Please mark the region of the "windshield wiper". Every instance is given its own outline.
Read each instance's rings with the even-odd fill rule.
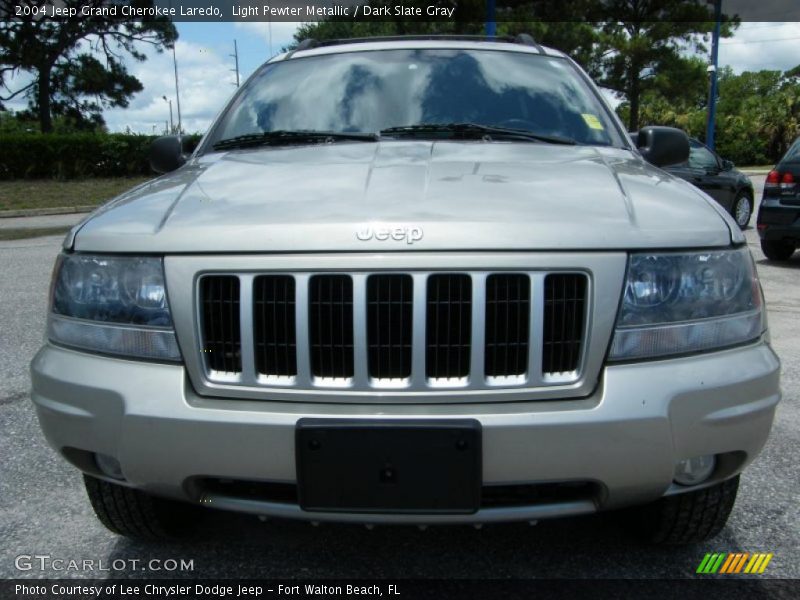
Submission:
[[[215,150],[253,147],[267,145],[280,145],[326,143],[332,143],[340,141],[353,141],[374,142],[378,141],[378,135],[373,133],[355,133],[333,132],[306,130],[278,130],[242,135],[221,140],[212,145]]]
[[[388,128],[380,131],[380,136],[418,136],[423,134],[452,133],[452,137],[472,139],[488,139],[489,141],[497,139],[505,139],[526,140],[557,144],[574,145],[578,143],[571,138],[537,133],[528,130],[509,128],[471,123],[444,123],[442,124],[421,124]]]

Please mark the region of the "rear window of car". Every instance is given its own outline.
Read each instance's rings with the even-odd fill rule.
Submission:
[[[782,160],[785,161],[800,162],[800,138],[794,142],[794,143],[789,149]]]
[[[582,144],[603,145],[622,145],[621,137],[599,96],[569,61],[563,58],[509,51],[460,49],[396,49],[347,52],[293,59],[266,65],[244,88],[221,118],[211,137],[209,146],[223,139],[278,130],[375,133],[387,128],[425,124],[472,123],[526,130],[536,133],[570,138]]]

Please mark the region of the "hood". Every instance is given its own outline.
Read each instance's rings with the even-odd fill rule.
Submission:
[[[387,141],[378,143],[342,143],[297,147],[274,147],[209,154],[193,160],[180,170],[144,184],[100,208],[78,227],[73,246],[77,251],[166,253],[497,250],[582,250],[725,246],[731,243],[730,227],[708,200],[686,183],[649,165],[628,150],[513,142],[471,142]]]

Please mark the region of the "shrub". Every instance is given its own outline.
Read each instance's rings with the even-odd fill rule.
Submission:
[[[51,179],[73,179],[93,177],[124,177],[152,175],[148,159],[150,145],[156,136],[145,135],[78,133],[45,135],[22,133],[0,134],[0,179]],[[199,136],[189,136],[185,145],[188,149],[196,146]]]

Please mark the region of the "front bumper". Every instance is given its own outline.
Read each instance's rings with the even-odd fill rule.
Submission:
[[[311,395],[303,402],[284,402],[206,398],[195,394],[182,366],[140,362],[97,356],[46,344],[32,361],[32,396],[46,439],[68,460],[90,474],[99,475],[89,453],[101,453],[118,458],[127,484],[155,494],[231,510],[312,520],[433,523],[523,520],[579,514],[643,503],[686,489],[672,483],[675,460],[706,454],[719,455],[718,468],[707,485],[734,475],[753,460],[767,440],[779,395],[779,360],[766,342],[704,355],[605,367],[595,393],[582,399],[475,404],[421,405],[318,404]],[[586,498],[487,508],[470,515],[371,515],[305,512],[295,503],[201,491],[194,483],[200,478],[287,483],[295,483],[295,423],[303,417],[407,419],[474,418],[481,422],[483,434],[483,481],[485,486],[555,482],[594,482],[598,493]]]

